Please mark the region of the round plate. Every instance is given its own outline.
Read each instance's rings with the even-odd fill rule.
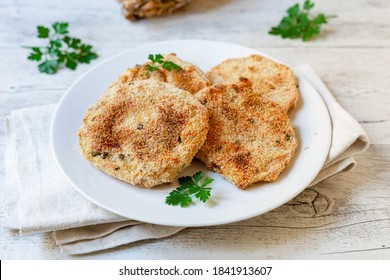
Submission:
[[[155,224],[175,226],[205,226],[223,224],[247,219],[269,211],[287,202],[308,186],[321,169],[329,151],[331,135],[331,126],[328,111],[322,99],[312,86],[302,77],[298,76],[300,93],[300,98],[296,108],[289,114],[300,144],[290,165],[274,183],[258,183],[244,191],[239,189],[217,174],[206,169],[204,165],[195,161],[179,175],[191,175],[201,170],[209,177],[213,178],[211,198],[205,204],[197,200],[187,208],[165,204],[165,197],[178,185],[178,181],[150,189],[137,187],[113,178],[92,166],[81,154],[77,136],[77,131],[81,125],[83,116],[87,109],[126,68],[146,62],[148,54],[175,52],[178,57],[195,64],[205,71],[227,58],[247,56],[251,54],[258,54],[274,59],[253,49],[221,42],[190,40],[179,40],[151,44],[126,51],[104,61],[86,73],[73,84],[65,94],[59,104],[53,120],[51,134],[53,151],[59,165],[65,175],[79,192],[92,202],[116,214],[132,219]]]

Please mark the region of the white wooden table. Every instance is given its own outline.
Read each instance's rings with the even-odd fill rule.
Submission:
[[[248,0],[193,0],[192,4],[172,16],[130,23],[121,16],[119,4],[115,0],[83,1],[70,0],[59,2],[47,0],[1,0],[0,5],[0,115],[2,119],[14,109],[57,102],[69,85],[92,66],[83,65],[75,71],[63,70],[53,76],[40,74],[33,63],[26,61],[28,51],[20,46],[35,43],[35,25],[48,25],[56,21],[69,21],[71,33],[94,45],[101,58],[92,65],[121,51],[155,41],[175,39],[206,39],[223,41],[240,44],[263,51],[292,65],[308,62],[324,80],[341,104],[356,117],[368,132],[372,145],[367,152],[356,157],[358,165],[353,171],[327,180],[307,190],[288,203],[259,217],[233,224],[212,227],[187,229],[174,236],[161,240],[142,242],[77,258],[90,259],[311,259],[390,259],[390,16],[390,5],[388,0],[316,1],[316,11],[338,15],[323,30],[322,35],[308,44],[298,40],[286,40],[266,34],[270,27],[278,23],[284,11],[296,1]],[[0,259],[53,259],[74,258],[60,252],[49,233],[21,236],[1,228],[0,235]],[[4,126],[0,127],[0,149],[2,158],[4,147]],[[4,162],[0,160],[1,185],[4,177]]]

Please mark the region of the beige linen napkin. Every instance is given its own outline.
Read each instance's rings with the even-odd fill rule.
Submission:
[[[369,139],[363,127],[340,105],[326,86],[316,74],[309,64],[303,64],[294,68],[294,72],[299,74],[311,83],[311,84],[321,96],[327,107],[331,119],[332,127],[332,135],[330,151],[329,150],[328,156],[323,168],[310,185],[310,187],[327,178],[345,171],[351,170],[356,164],[356,160],[352,156],[364,151],[369,147]]]
[[[5,154],[6,173],[4,191],[4,207],[6,215],[4,224],[7,228],[19,230],[21,234],[25,233],[53,231],[56,243],[66,252],[70,254],[83,254],[111,248],[141,240],[161,238],[175,234],[185,228],[153,225],[126,219],[111,213],[91,203],[79,194],[64,177],[56,164],[50,149],[49,129],[52,115],[56,105],[41,106],[14,111],[6,120],[7,130],[7,144]],[[353,155],[367,149],[370,142],[364,130],[354,118],[340,106],[329,91],[308,64],[296,67],[295,71],[308,80],[320,94],[328,107],[332,123],[332,142],[328,157],[324,167],[312,183],[313,185],[329,177],[351,169],[356,164]]]

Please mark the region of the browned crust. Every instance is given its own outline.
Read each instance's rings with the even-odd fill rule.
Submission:
[[[210,129],[204,144],[196,156],[211,169],[217,172],[243,190],[258,181],[274,181],[289,164],[297,147],[297,141],[294,130],[285,111],[276,104],[252,92],[249,84],[225,85],[220,84],[204,89],[196,95],[201,103],[208,108],[210,116],[209,123]]]
[[[213,84],[230,84],[239,83],[241,79],[248,79],[252,84],[253,91],[267,98],[282,107],[287,111],[295,107],[299,96],[298,85],[297,81],[292,70],[285,65],[277,63],[259,55],[252,55],[247,57],[228,59],[214,67],[207,73],[207,76]]]
[[[126,86],[122,84],[111,86],[87,111],[83,119],[83,123],[78,134],[83,155],[95,166],[112,176],[135,185],[149,188],[164,183],[173,181],[182,170],[191,163],[193,158],[205,140],[208,129],[208,117],[207,110],[189,93],[165,83],[158,82],[154,80],[136,81]]]
[[[181,67],[181,69],[173,69],[169,71],[165,69],[158,69],[152,72],[148,72],[147,65],[152,64],[150,62],[127,69],[124,74],[122,74],[114,84],[127,84],[139,80],[153,79],[159,81],[168,83],[194,94],[206,87],[211,85],[211,83],[203,72],[195,65],[180,59],[174,54],[167,55],[164,55],[164,60],[173,62]]]

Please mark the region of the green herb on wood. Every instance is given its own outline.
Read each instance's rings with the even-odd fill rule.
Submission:
[[[90,61],[99,57],[96,53],[92,51],[92,46],[84,43],[80,39],[68,36],[68,28],[69,24],[66,23],[57,22],[51,25],[52,31],[49,27],[41,26],[37,26],[37,36],[38,38],[47,40],[47,45],[43,47],[33,46],[35,47],[26,47],[31,49],[31,52],[28,57],[29,60],[39,62],[38,67],[40,72],[48,74],[54,74],[63,66],[72,70],[77,68],[78,63],[90,63]]]
[[[211,194],[211,188],[205,187],[208,185],[214,180],[208,177],[204,178],[202,183],[200,185],[200,181],[204,176],[204,172],[198,172],[191,176],[180,177],[179,180],[180,186],[171,192],[166,198],[166,203],[170,205],[179,205],[182,207],[186,207],[190,205],[192,201],[192,196],[194,196],[203,202],[206,202],[209,198]]]
[[[162,55],[161,54],[157,54],[153,55],[151,53],[148,57],[148,58],[152,63],[153,64],[148,64],[146,65],[148,72],[152,72],[160,68],[166,69],[166,70],[170,71],[173,69],[180,69],[182,68],[178,65],[170,61],[165,61]]]
[[[280,35],[283,39],[288,38],[293,39],[300,38],[304,41],[308,41],[319,34],[321,25],[328,23],[328,19],[336,17],[337,16],[327,16],[321,13],[314,17],[315,16],[310,15],[310,11],[314,6],[315,4],[309,0],[306,0],[304,3],[302,8],[298,3],[290,7],[287,11],[287,15],[283,17],[278,26],[270,28],[269,34],[274,35]]]

